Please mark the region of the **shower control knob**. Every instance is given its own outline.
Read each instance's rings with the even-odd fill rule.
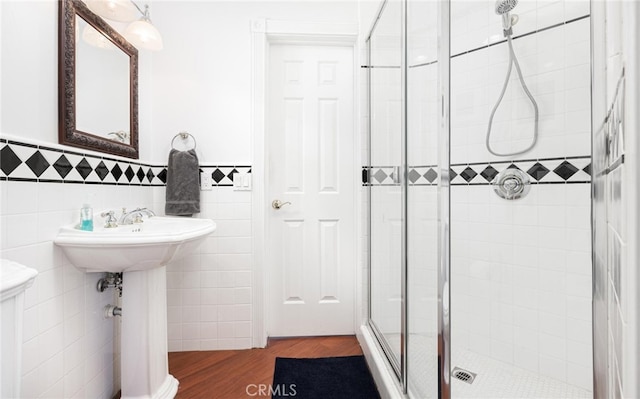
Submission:
[[[519,169],[509,168],[499,173],[491,183],[496,194],[502,198],[509,200],[514,200],[522,197],[526,195],[530,188],[530,180],[528,175]]]
[[[505,187],[508,191],[516,191],[521,184],[522,183],[519,179],[515,178],[508,178],[503,183]]]

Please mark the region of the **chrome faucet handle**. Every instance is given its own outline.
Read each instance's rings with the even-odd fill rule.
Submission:
[[[132,223],[136,224],[143,223],[142,214],[138,212],[133,217]]]
[[[141,208],[139,207],[135,209],[127,212],[125,207],[123,210],[123,214],[119,217],[118,223],[122,225],[126,225],[142,223],[144,222],[143,217],[146,215],[148,219],[156,214],[148,208]]]
[[[156,216],[155,212],[154,212],[148,208],[144,207],[145,208],[137,208],[136,211],[140,212],[140,215],[142,215],[142,213],[146,214],[149,218],[153,216]]]
[[[101,213],[101,217],[102,217],[107,219],[105,223],[105,228],[113,228],[118,227],[117,219],[115,217],[115,212],[111,210],[112,211],[106,211]]]

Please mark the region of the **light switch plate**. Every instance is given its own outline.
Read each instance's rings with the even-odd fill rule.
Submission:
[[[211,173],[204,172],[200,172],[200,187],[201,191],[211,191],[212,189],[213,181]]]
[[[233,183],[234,191],[251,191],[251,175],[245,172],[245,173],[238,172],[233,174]]]

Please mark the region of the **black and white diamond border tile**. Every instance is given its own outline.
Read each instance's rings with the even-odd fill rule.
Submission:
[[[166,165],[151,165],[42,146],[3,139],[0,139],[0,180],[56,182],[62,183],[161,186],[166,184]],[[579,157],[553,158],[532,160],[508,161],[450,165],[451,185],[466,185],[489,184],[496,174],[507,168],[519,168],[530,175],[532,184],[590,183],[591,158],[587,156]],[[251,166],[243,165],[201,165],[200,169],[205,173],[211,174],[213,182],[211,186],[233,186],[233,177],[235,173],[251,173]],[[399,185],[392,180],[393,166],[366,166],[362,168],[363,185]],[[438,185],[438,172],[435,164],[425,166],[410,166],[406,174],[410,185]]]
[[[450,165],[450,185],[489,185],[498,173],[508,168],[517,168],[530,175],[532,184],[591,183],[591,157],[587,156],[577,157],[555,158],[528,160],[489,162],[485,163],[457,164]],[[394,183],[391,177],[394,168],[390,166],[364,166],[362,170],[362,184],[374,186],[379,185],[399,185]],[[438,185],[438,179],[437,168],[434,164],[430,166],[410,166],[408,170],[409,185]]]
[[[532,184],[554,184],[577,183],[591,183],[590,171],[591,157],[585,156],[583,157],[575,157],[540,159],[535,160],[507,161],[467,164],[457,164],[451,165],[451,185],[485,185],[490,184],[496,174],[508,168],[518,168],[530,176]]]
[[[394,183],[392,176],[394,169],[392,166],[364,166],[362,169],[362,185],[381,186],[399,185],[399,183]],[[410,186],[433,185],[437,185],[437,176],[438,178],[437,168],[434,164],[429,166],[411,166],[408,168],[407,175]]]
[[[0,139],[0,180],[62,183],[148,186],[166,186],[167,165],[151,165],[82,153],[4,139]],[[213,166],[201,165],[200,170],[215,177],[212,186],[233,186],[233,173],[251,173],[251,166],[243,165],[219,165]]]

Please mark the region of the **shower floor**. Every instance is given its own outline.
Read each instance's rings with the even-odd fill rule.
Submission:
[[[452,365],[477,373],[475,380],[471,384],[452,378],[452,398],[542,398],[547,399],[572,398],[589,399],[593,397],[592,392],[533,372],[510,365],[470,351],[458,349],[452,352]]]
[[[591,391],[562,382],[464,349],[453,349],[451,367],[457,367],[476,373],[475,381],[471,384],[452,378],[452,399],[469,398],[513,399],[520,398],[557,399],[590,399],[594,396]],[[412,333],[409,337],[410,348],[415,354],[409,356],[408,362],[410,377],[410,389],[411,397],[415,399],[423,399],[433,397],[437,389],[437,368],[435,338]],[[387,337],[399,342],[400,336],[395,334]]]

